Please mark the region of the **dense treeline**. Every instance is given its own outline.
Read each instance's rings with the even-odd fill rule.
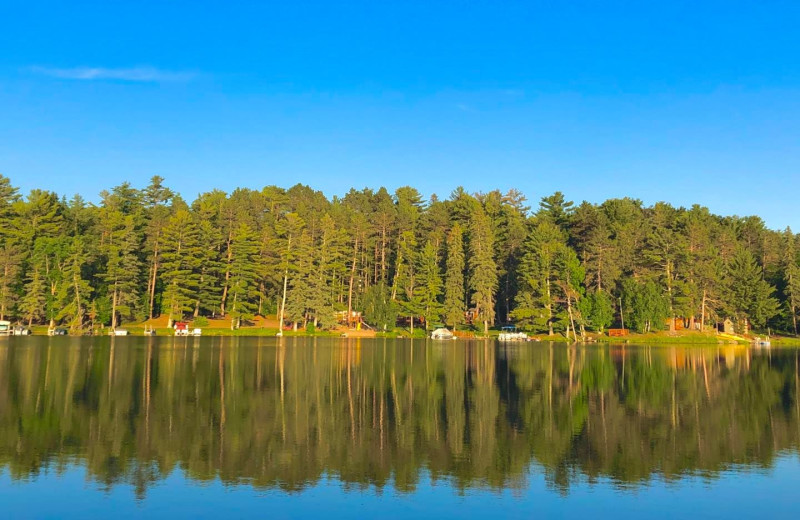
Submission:
[[[225,317],[234,328],[257,315],[282,314],[293,327],[334,327],[342,312],[363,311],[367,323],[382,330],[394,327],[399,317],[411,324],[488,327],[511,320],[532,331],[577,337],[588,330],[601,331],[615,323],[640,331],[660,330],[680,317],[688,328],[702,328],[729,316],[743,332],[750,326],[796,332],[800,290],[797,235],[767,229],[759,217],[720,217],[702,207],[676,208],[662,202],[649,207],[634,199],[614,199],[598,204],[572,204],[560,192],[543,198],[533,211],[518,191],[470,194],[458,187],[445,201],[433,195],[427,202],[415,188],[353,190],[331,200],[306,186],[205,192],[189,204],[156,177],[142,190],[125,183],[101,194],[99,204],[89,204],[77,195],[69,201],[45,190],[32,190],[24,199],[5,177],[0,177],[0,319],[13,319],[26,324],[62,324],[77,330],[156,317]]]
[[[298,490],[332,475],[346,484],[413,490],[429,473],[434,480],[445,479],[458,489],[479,486],[522,488],[532,466],[545,473],[552,487],[564,492],[583,480],[609,479],[618,486],[642,485],[655,476],[668,480],[701,474],[711,478],[737,464],[759,469],[771,466],[778,456],[797,454],[800,443],[800,385],[797,351],[756,352],[731,346],[717,348],[581,348],[549,343],[533,348],[504,348],[481,342],[450,343],[439,348],[394,340],[372,340],[363,346],[354,341],[325,338],[225,338],[186,340],[182,338],[132,339],[119,343],[107,337],[99,339],[32,339],[0,350],[0,468],[16,479],[28,479],[40,472],[79,463],[92,479],[106,485],[132,483],[140,494],[178,469],[189,478]]]

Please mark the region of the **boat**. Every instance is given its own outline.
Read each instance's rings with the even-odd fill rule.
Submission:
[[[453,340],[457,337],[450,331],[446,328],[436,328],[431,334],[431,339],[438,340]]]
[[[531,340],[526,333],[519,331],[516,326],[505,326],[501,328],[501,332],[498,337],[498,341],[505,342],[528,341]]]
[[[145,326],[143,333],[146,336],[155,336],[156,334],[156,329],[151,326]]]
[[[12,330],[12,334],[16,336],[32,335],[31,334],[31,330],[26,327],[22,326],[15,326]]]
[[[129,334],[128,330],[124,329],[112,329],[111,334],[111,335],[116,336],[125,336],[129,335]]]
[[[202,334],[202,330],[199,328],[195,328],[191,330],[190,335],[195,336],[201,336]]]
[[[753,341],[754,346],[763,347],[770,347],[771,343],[769,337],[762,338],[758,337],[756,337]]]
[[[12,335],[12,331],[11,324],[9,321],[5,320],[0,320],[0,336],[7,336]]]
[[[48,331],[48,336],[64,336],[68,335],[68,333],[67,329],[61,327],[57,327],[55,328],[49,328]]]

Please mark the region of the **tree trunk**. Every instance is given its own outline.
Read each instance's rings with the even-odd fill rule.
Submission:
[[[116,328],[117,322],[116,310],[118,294],[117,289],[117,283],[115,280],[114,287],[112,298],[112,315],[111,324],[112,330]]]
[[[548,314],[548,336],[554,336],[553,323],[552,309],[551,294],[550,282],[549,278],[546,281],[547,303],[546,307]]]
[[[576,343],[578,341],[572,309],[571,298],[568,294],[567,301],[568,313],[573,334],[573,338]]]
[[[282,296],[282,300],[278,317],[279,331],[282,334],[283,327],[285,308],[287,294],[288,276],[288,266],[285,271],[284,276]]]
[[[225,312],[226,302],[229,288],[230,270],[230,266],[232,258],[232,235],[233,231],[231,227],[228,238],[227,243],[227,253],[226,266],[222,298],[220,307],[221,311],[221,315],[224,316]]]
[[[157,280],[158,262],[159,249],[158,246],[158,234],[155,241],[154,248],[152,274],[149,285],[149,318],[153,319],[155,289]]]
[[[79,329],[82,325],[82,311],[79,284],[79,277],[77,274],[73,274],[73,279],[76,301],[76,320]]]
[[[358,251],[358,238],[356,238],[354,244],[354,250],[352,262],[350,275],[348,295],[348,308],[347,323],[349,329],[349,325],[352,313],[352,299],[357,257]]]
[[[705,329],[705,322],[706,308],[706,304],[707,294],[705,289],[704,288],[703,293],[701,307],[701,331],[702,333]]]

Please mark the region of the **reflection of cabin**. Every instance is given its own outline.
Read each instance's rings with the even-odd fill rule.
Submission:
[[[718,322],[717,327],[718,331],[723,333],[730,334],[734,334],[734,326],[733,322],[730,318],[726,318],[723,322]]]
[[[629,333],[629,329],[608,329],[608,336],[611,337],[616,337],[627,336]]]

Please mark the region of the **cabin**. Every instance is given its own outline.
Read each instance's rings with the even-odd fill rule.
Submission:
[[[729,318],[725,318],[725,320],[717,323],[717,330],[722,333],[729,334],[734,334],[734,325],[733,321]]]
[[[396,326],[401,327],[410,327],[412,318],[408,316],[399,315],[396,321]],[[424,317],[414,316],[413,319],[413,326],[421,328],[425,326],[425,321]]]
[[[362,320],[362,311],[350,311],[349,316],[348,315],[348,311],[340,311],[336,313],[337,322],[351,329],[358,328]]]
[[[666,330],[674,331],[678,331],[683,330],[687,327],[686,323],[688,323],[686,319],[682,317],[675,317],[673,318],[667,318],[665,321],[665,326]]]
[[[629,329],[608,329],[608,336],[611,337],[621,337],[629,335]]]
[[[181,321],[177,321],[173,326],[176,336],[184,336],[189,334],[188,323]]]

